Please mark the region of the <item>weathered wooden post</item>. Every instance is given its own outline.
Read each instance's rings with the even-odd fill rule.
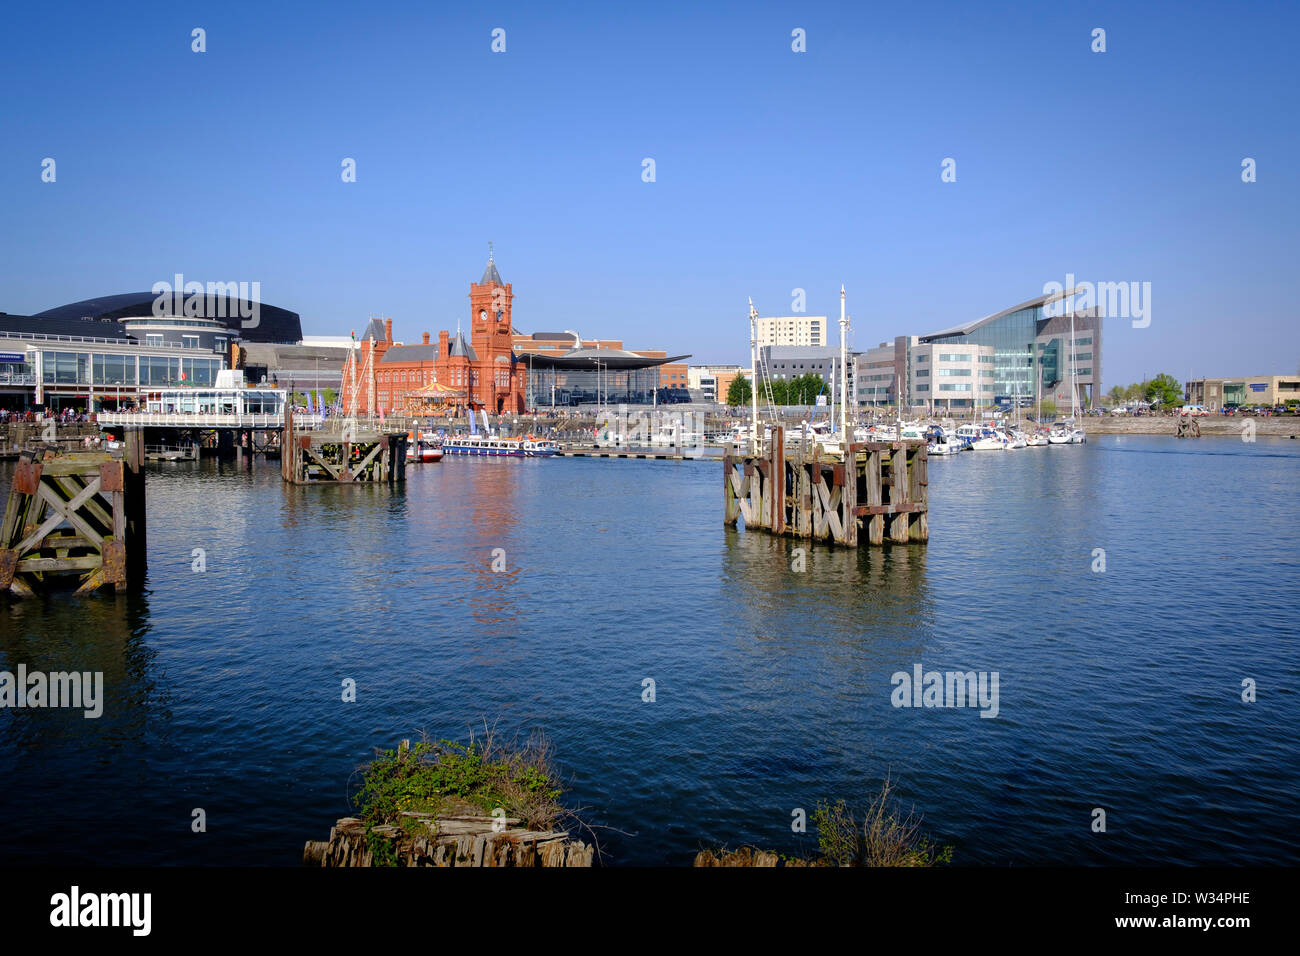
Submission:
[[[126,585],[135,590],[143,586],[147,570],[147,536],[144,437],[143,428],[134,427],[123,429],[123,500],[125,516],[125,527],[119,528],[115,520],[115,532],[124,544],[126,563]]]
[[[785,504],[788,493],[784,441],[784,425],[775,425],[772,429],[772,439],[770,465],[767,477],[770,506],[767,521],[767,525],[773,533],[782,534],[786,531]]]
[[[905,508],[908,503],[907,446],[904,442],[893,442],[891,449],[890,503],[893,510],[890,525],[890,540],[895,543],[907,543],[908,537],[909,516]]]

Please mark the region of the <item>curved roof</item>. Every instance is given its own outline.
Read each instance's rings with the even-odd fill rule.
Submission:
[[[300,317],[298,313],[264,303],[228,296],[215,295],[206,297],[213,316],[223,322],[229,330],[245,341],[284,344],[294,344],[302,340]],[[152,292],[134,292],[92,298],[56,307],[34,315],[38,319],[77,320],[85,318],[108,321],[131,317],[152,317],[154,304],[160,294]],[[244,313],[250,313],[256,305],[257,324],[245,326],[241,317],[241,305]]]
[[[1076,287],[1070,290],[1042,295],[983,318],[966,323],[941,331],[919,336],[918,340],[923,343],[931,339],[961,334],[968,334],[976,329],[1013,313],[1024,309],[1042,306],[1054,301],[1071,297],[1079,293],[1080,289]]]
[[[688,359],[690,355],[669,356],[662,358],[651,358],[622,350],[608,349],[582,348],[558,355],[541,352],[529,352],[519,356],[519,361],[528,363],[532,368],[577,369],[593,370],[598,364],[603,368],[619,370],[649,368]]]

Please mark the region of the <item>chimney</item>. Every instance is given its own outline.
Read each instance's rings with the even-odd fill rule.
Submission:
[[[439,332],[438,349],[438,358],[446,357],[449,353],[449,333],[446,329]]]
[[[392,334],[392,318],[385,318],[385,334],[387,343],[392,343],[393,339]]]
[[[430,344],[430,333],[426,331],[422,333],[422,344],[426,345]]]

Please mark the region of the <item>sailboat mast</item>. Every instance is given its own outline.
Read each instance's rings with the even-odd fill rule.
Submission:
[[[848,322],[845,309],[845,288],[842,283],[840,297],[840,329],[841,333],[840,350],[840,358],[841,374],[843,383],[840,390],[841,410],[841,424],[842,440],[847,444],[848,440],[847,421],[847,330]]]
[[[749,314],[751,338],[751,425],[752,431],[753,453],[757,456],[759,447],[757,388],[757,320],[758,316],[751,297],[749,301]]]

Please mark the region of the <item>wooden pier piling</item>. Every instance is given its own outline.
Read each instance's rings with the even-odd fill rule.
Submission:
[[[811,452],[786,453],[783,428],[774,426],[767,455],[724,455],[724,523],[733,527],[743,518],[745,528],[856,547],[864,530],[868,545],[882,545],[887,541],[900,544],[928,541],[928,455],[926,443],[917,441],[863,442],[849,444],[844,460],[823,457],[815,446]]]
[[[24,451],[18,462],[0,530],[0,590],[27,597],[60,585],[73,585],[78,593],[88,593],[110,585],[118,592],[141,586],[146,568],[146,538],[143,435],[137,430],[127,431],[121,450],[65,453],[52,448],[41,453]]]
[[[358,428],[352,423],[343,422],[338,428],[296,431],[292,407],[286,403],[281,442],[281,467],[283,480],[295,484],[400,482],[405,480],[406,433],[386,433]]]

